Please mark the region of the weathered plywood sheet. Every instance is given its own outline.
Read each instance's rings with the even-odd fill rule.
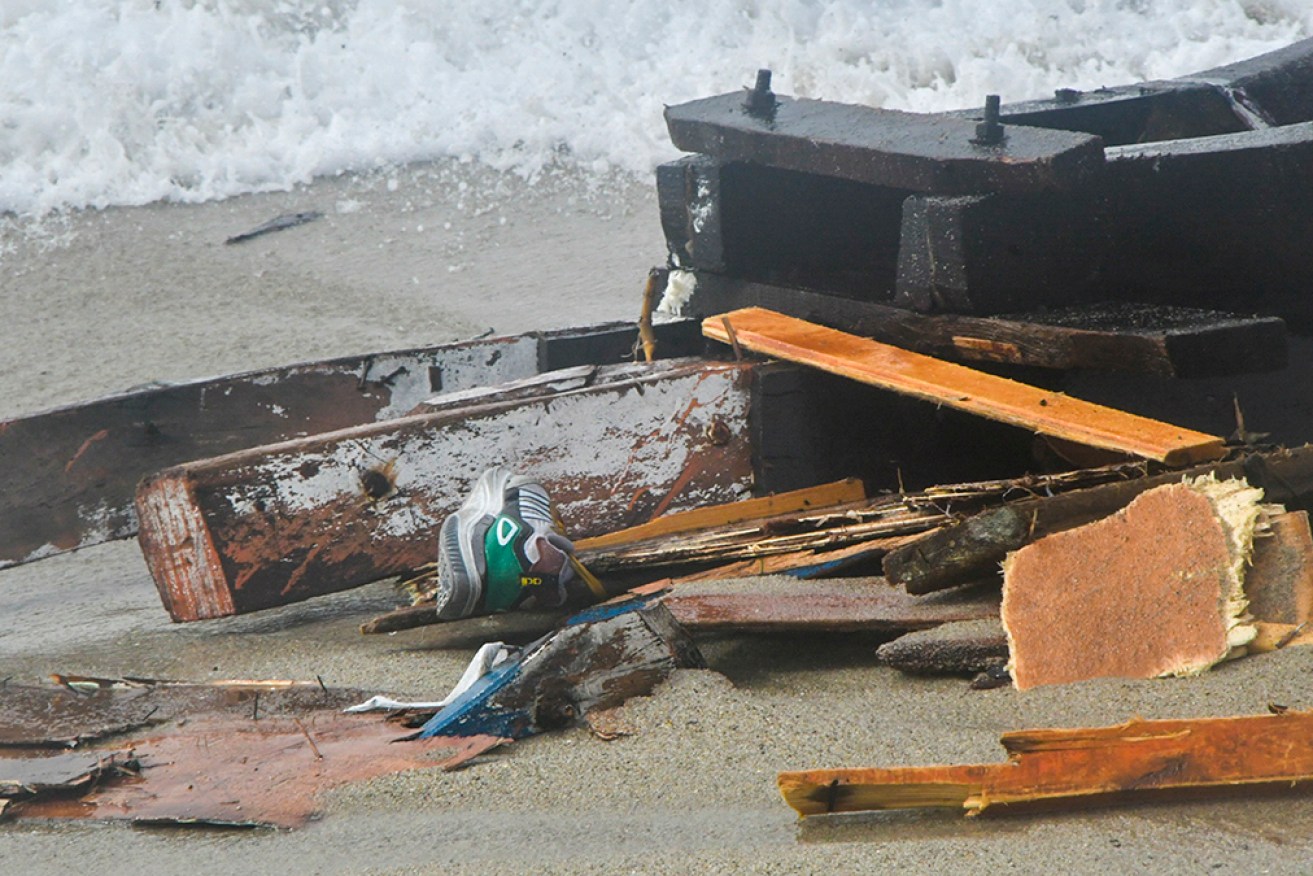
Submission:
[[[142,547],[167,608],[176,620],[192,620],[257,610],[352,587],[434,561],[440,521],[462,502],[476,476],[497,463],[541,479],[555,498],[568,535],[582,537],[640,523],[668,511],[730,501],[748,490],[752,479],[748,422],[750,365],[656,364],[649,375],[627,383],[587,389],[556,396],[410,417],[238,453],[174,468],[144,480],[138,495]]]

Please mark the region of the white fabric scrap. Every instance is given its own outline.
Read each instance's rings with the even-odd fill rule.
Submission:
[[[696,288],[696,277],[692,271],[680,270],[672,270],[669,275],[662,299],[656,309],[656,313],[682,317],[684,307],[692,297]]]
[[[375,696],[362,703],[343,709],[348,713],[357,713],[382,710],[417,709],[429,709],[442,708],[460,696],[491,670],[510,659],[519,650],[507,647],[503,642],[491,642],[481,646],[455,686],[443,700],[434,702],[408,702],[396,700],[383,696]]]

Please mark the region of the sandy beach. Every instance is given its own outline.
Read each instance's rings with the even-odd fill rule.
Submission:
[[[323,819],[300,832],[166,829],[78,823],[0,825],[0,861],[28,873],[472,873],[1197,872],[1307,873],[1313,848],[1313,798],[1306,796],[1133,806],[1056,814],[966,820],[956,813],[891,814],[798,821],[774,788],[779,769],[1000,760],[999,733],[1025,727],[1101,725],[1125,720],[1264,712],[1271,703],[1309,709],[1313,648],[1240,659],[1195,679],[1094,682],[1029,691],[970,691],[962,679],[912,679],[876,664],[871,637],[742,637],[701,641],[711,671],[685,671],[626,711],[638,734],[606,743],[579,729],[529,739],[457,773],[425,771],[344,787],[323,798]],[[26,413],[143,384],[470,337],[635,317],[646,269],[664,257],[654,193],[648,185],[549,176],[536,184],[455,162],[328,179],[282,194],[250,195],[200,206],[154,205],[49,218],[42,236],[10,228],[0,237],[1,417]],[[441,696],[456,680],[479,641],[433,628],[370,638],[358,634],[358,623],[398,603],[387,582],[248,617],[174,626],[161,607],[135,541],[105,545],[0,572],[0,678],[36,683],[53,672],[188,679],[297,678],[409,697]],[[223,242],[280,214],[321,211],[319,220],[235,246]]]

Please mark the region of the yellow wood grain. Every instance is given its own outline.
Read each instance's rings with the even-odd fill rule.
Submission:
[[[667,515],[636,526],[577,541],[574,546],[581,551],[615,547],[649,539],[775,516],[859,501],[867,498],[861,480],[851,478],[831,483],[749,500],[689,510]]]

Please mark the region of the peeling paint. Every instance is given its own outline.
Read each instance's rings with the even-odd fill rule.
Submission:
[[[702,364],[662,369],[629,383],[577,390],[550,397],[414,416],[238,454],[173,470],[173,477],[186,478],[223,568],[207,572],[241,584],[234,611],[251,610],[362,584],[436,559],[437,526],[464,498],[477,475],[497,463],[541,479],[553,495],[568,533],[577,538],[634,524],[662,509],[677,509],[730,500],[752,483],[748,423],[748,365]],[[395,490],[373,502],[363,493],[360,472],[389,464]],[[163,590],[186,590],[193,585],[178,563],[152,563],[174,577],[157,580]],[[724,442],[714,443],[707,437],[714,430]],[[157,515],[154,522],[170,526],[168,518]],[[169,537],[155,539],[167,549]]]

